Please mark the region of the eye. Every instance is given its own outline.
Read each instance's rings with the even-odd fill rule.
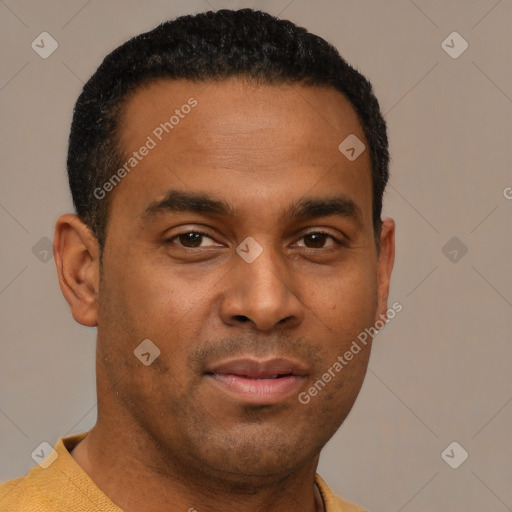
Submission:
[[[213,239],[203,232],[197,231],[189,231],[187,232],[180,233],[165,241],[166,243],[170,244],[174,243],[174,240],[178,240],[180,245],[185,248],[191,248],[206,247],[201,243],[203,238],[207,238],[213,241]]]
[[[175,244],[176,240],[179,246],[190,249],[205,247],[219,246],[219,244],[204,245],[202,242],[206,239],[214,241],[208,234],[201,231],[187,231],[173,236],[165,241],[166,244]],[[315,231],[302,236],[299,240],[303,240],[307,242],[303,247],[310,249],[321,249],[339,246],[346,246],[346,243],[342,240],[338,239],[329,233],[321,231]],[[329,238],[332,241],[330,245],[326,246],[324,245]]]
[[[330,247],[338,246],[342,246],[346,245],[343,241],[336,238],[329,233],[321,231],[314,232],[310,232],[303,236],[300,240],[304,239],[304,241],[310,240],[311,246],[305,245],[306,248],[319,249]],[[324,245],[326,239],[330,239],[334,242],[326,247]]]

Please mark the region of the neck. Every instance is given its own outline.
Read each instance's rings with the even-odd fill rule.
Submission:
[[[70,454],[105,495],[125,512],[153,512],[165,510],[181,510],[205,512],[254,512],[264,510],[275,512],[323,512],[322,499],[314,483],[318,459],[318,455],[307,465],[286,475],[274,475],[265,479],[250,477],[243,479],[238,476],[220,478],[209,476],[180,465],[169,464],[169,458],[148,440],[148,436],[134,428],[119,432],[119,425],[124,423],[118,417],[115,425],[105,427],[99,422]]]

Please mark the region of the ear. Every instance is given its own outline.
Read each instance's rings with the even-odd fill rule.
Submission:
[[[57,220],[55,229],[53,249],[60,287],[63,294],[70,307],[73,318],[82,325],[93,327],[97,325],[97,303],[99,284],[99,246],[96,238],[88,226],[81,221],[75,214],[64,214]]]
[[[395,253],[395,223],[393,219],[385,217],[382,221],[382,226],[380,236],[380,248],[379,257],[377,265],[378,289],[377,302],[377,309],[375,322],[382,319],[387,319],[388,299],[391,275],[394,263]]]

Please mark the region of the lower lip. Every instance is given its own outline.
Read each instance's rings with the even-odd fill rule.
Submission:
[[[272,379],[262,379],[248,378],[231,374],[212,374],[208,375],[217,386],[237,398],[247,402],[260,405],[277,403],[288,397],[293,393],[297,393],[304,380],[304,377],[293,375]]]

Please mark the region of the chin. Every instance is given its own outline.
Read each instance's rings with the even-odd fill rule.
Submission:
[[[299,436],[295,435],[282,428],[269,430],[260,426],[256,430],[253,426],[243,432],[232,432],[228,435],[219,433],[217,437],[209,435],[194,452],[189,454],[195,458],[196,467],[201,468],[212,478],[225,481],[237,486],[238,490],[243,490],[246,485],[250,485],[253,489],[259,485],[264,486],[269,482],[284,480],[307,464],[314,461],[325,442],[313,438],[310,432]],[[195,443],[189,445],[191,449]]]

